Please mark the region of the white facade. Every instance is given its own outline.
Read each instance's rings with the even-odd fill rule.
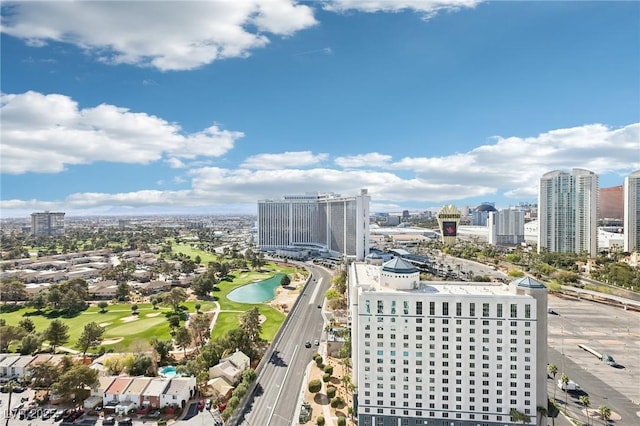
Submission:
[[[502,209],[497,212],[489,212],[489,216],[487,221],[488,233],[488,243],[491,245],[497,245],[501,246],[510,245],[517,245],[524,242],[524,223],[525,212],[521,210],[511,209]]]
[[[395,287],[388,277],[381,280],[383,268],[388,276],[390,261],[381,266],[356,262],[350,264],[349,279],[350,314],[352,319],[352,344],[353,378],[358,390],[358,424],[365,426],[511,424],[510,410],[514,408],[530,416],[532,425],[546,423],[546,418],[536,419],[538,406],[547,407],[546,375],[547,355],[547,291],[543,285],[526,277],[509,285],[486,283],[420,282],[416,289],[404,290]],[[398,275],[400,285],[406,288],[406,276],[412,272],[400,264]]]
[[[538,204],[538,252],[544,249],[550,252],[581,253],[585,251],[593,258],[597,253],[597,219],[598,197],[598,176],[593,172],[582,169],[573,169],[570,173],[559,171],[552,171],[544,174],[540,180]]]
[[[360,261],[368,254],[369,242],[369,208],[370,198],[365,188],[358,196],[343,197],[332,194],[311,194],[295,196],[286,196],[281,200],[262,200],[258,202],[258,245],[261,250],[274,250],[282,247],[293,246],[318,248],[353,257]]]
[[[624,183],[624,249],[625,252],[632,252],[640,250],[640,169],[626,177]]]

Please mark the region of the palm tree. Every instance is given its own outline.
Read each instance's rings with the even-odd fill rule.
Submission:
[[[5,384],[5,389],[8,389],[8,394],[9,392],[6,410],[7,415],[6,416],[6,426],[9,426],[9,420],[11,416],[11,402],[13,390],[14,386],[17,386],[18,384],[15,380],[11,380]]]
[[[599,414],[603,421],[603,424],[606,425],[608,424],[608,421],[611,416],[611,411],[608,407],[604,406],[600,406],[598,409]]]
[[[588,396],[584,395],[583,395],[579,397],[580,402],[585,408],[585,410],[587,418],[587,425],[589,425],[590,421],[589,409],[590,405],[590,401]]]
[[[548,369],[549,373],[551,374],[553,378],[553,382],[554,386],[553,385],[554,393],[554,402],[556,398],[556,388],[557,388],[555,379],[558,371],[558,367],[554,364],[549,364]]]
[[[547,416],[547,410],[546,408],[538,405],[536,409],[539,417],[538,418],[538,424],[541,425],[542,423],[542,419]]]
[[[563,384],[563,388],[565,393],[565,399],[564,408],[566,414],[567,401],[568,397],[567,393],[568,391],[568,389],[569,377],[565,374],[563,374],[560,379],[562,384]]]
[[[510,409],[510,414],[512,421],[517,422],[522,422],[522,424],[525,424],[530,422],[530,416],[514,408]]]

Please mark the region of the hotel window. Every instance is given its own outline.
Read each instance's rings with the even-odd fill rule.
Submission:
[[[365,309],[367,314],[370,314],[370,302],[371,301],[367,300],[365,302]]]
[[[511,304],[510,307],[511,314],[511,318],[517,318],[517,304]]]
[[[435,302],[431,301],[430,303],[429,301],[429,314],[431,315],[435,315]]]
[[[489,310],[489,303],[483,303],[483,317],[488,317],[490,313]]]
[[[449,315],[449,303],[447,302],[443,302],[442,305],[442,315]]]
[[[409,313],[409,302],[407,301],[403,301],[403,309],[404,315],[408,315]]]
[[[460,302],[456,302],[456,316],[461,316],[462,314],[462,303]]]
[[[471,316],[475,316],[475,303],[470,303],[469,308],[469,315]]]
[[[383,314],[384,306],[383,302],[382,300],[378,300],[377,303],[377,313],[379,314]]]
[[[422,328],[421,326],[417,326],[416,328],[416,332],[422,332]]]
[[[396,302],[395,300],[391,302],[391,314],[396,314]]]
[[[529,304],[525,304],[525,318],[531,318],[531,305]]]
[[[416,301],[416,315],[422,315],[422,301]]]

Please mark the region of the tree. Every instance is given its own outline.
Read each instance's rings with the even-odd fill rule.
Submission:
[[[514,408],[510,409],[510,414],[512,421],[517,422],[522,422],[522,424],[530,423],[530,416]]]
[[[553,385],[554,391],[554,402],[556,398],[556,387],[557,389],[555,378],[558,371],[558,367],[554,364],[549,364],[548,369],[549,373],[551,374],[553,378],[553,382],[554,386]]]
[[[173,349],[173,344],[171,340],[159,340],[154,337],[151,341],[152,346],[159,358],[158,363],[160,365],[166,365],[173,361],[171,354],[171,350]]]
[[[68,342],[69,340],[69,332],[68,334],[69,327],[60,320],[56,319],[51,322],[49,326],[44,332],[43,336],[45,340],[48,340],[54,354],[55,354],[56,347]]]
[[[132,304],[130,310],[131,308],[132,314],[133,315],[138,315],[138,305],[136,304]]]
[[[134,356],[130,354],[128,355],[115,355],[111,356],[104,360],[103,364],[108,370],[110,374],[114,375],[118,375],[122,373],[129,366],[133,364]]]
[[[68,370],[61,375],[53,387],[58,394],[65,395],[69,395],[73,394],[78,399],[84,398],[83,394],[87,388],[93,388],[98,382],[98,370],[90,368],[89,366],[82,364],[75,364]]]
[[[217,281],[215,275],[215,273],[211,271],[209,271],[197,276],[192,282],[190,287],[194,294],[200,297],[208,297],[211,292],[214,288]]]
[[[16,302],[26,300],[27,298],[26,285],[22,282],[16,278],[9,278],[1,281],[0,284],[0,293],[5,304],[8,301]]]
[[[166,299],[167,303],[171,304],[173,308],[174,312],[178,312],[179,304],[187,300],[188,296],[185,290],[179,287],[175,287],[168,293],[168,297]]]
[[[169,324],[172,329],[178,328],[180,324],[180,317],[177,315],[173,314],[173,315],[168,316],[167,321],[168,319]]]
[[[255,307],[243,314],[241,318],[241,327],[246,333],[249,338],[253,344],[257,347],[262,341],[260,336],[262,331],[262,327],[260,319],[261,314],[258,308],[259,307]]]
[[[104,301],[99,301],[97,305],[100,309],[100,313],[105,313],[108,306],[109,305],[108,302]]]
[[[48,360],[40,363],[30,364],[27,368],[27,376],[33,388],[50,388],[60,375],[61,373],[59,366]]]
[[[283,287],[285,287],[289,286],[291,282],[291,277],[290,279],[289,275],[285,274],[286,275],[283,275],[280,281],[280,285]]]
[[[138,353],[135,357],[132,364],[129,368],[128,374],[131,376],[140,376],[154,373],[153,369],[153,360],[148,354],[144,353]]]
[[[35,331],[35,325],[33,321],[29,318],[25,318],[21,320],[20,320],[18,324],[19,326],[29,333],[31,333]]]
[[[38,291],[40,292],[34,294],[31,298],[29,302],[31,306],[35,308],[37,313],[41,313],[42,309],[46,308],[47,302],[47,297],[46,292],[42,291]]]
[[[322,388],[322,383],[320,380],[316,379],[312,380],[308,383],[308,388],[309,392],[314,393],[318,393]]]
[[[153,298],[152,300],[151,298],[151,303],[153,307],[154,310],[157,310],[158,308],[157,306],[159,302],[157,298]]]
[[[83,331],[78,340],[77,345],[82,351],[83,357],[85,356],[89,348],[93,348],[98,346],[103,340],[104,328],[99,325],[95,322],[91,322],[85,325]]]
[[[200,303],[196,303],[194,306],[195,309],[197,314],[200,314],[201,305]]]
[[[606,425],[608,424],[608,421],[611,416],[611,410],[607,407],[603,405],[598,408],[598,411],[600,416],[603,421],[603,424]]]
[[[129,285],[128,285],[126,281],[124,281],[119,283],[116,289],[116,293],[115,296],[117,300],[122,301],[128,300],[131,289]]]
[[[587,425],[591,424],[590,423],[590,415],[589,413],[590,401],[589,397],[585,395],[581,395],[579,398],[580,403],[584,406],[586,415],[587,417]]]
[[[22,338],[20,346],[20,352],[22,355],[26,355],[35,353],[39,350],[41,346],[43,341],[42,337],[38,334],[34,333],[30,333]]]
[[[567,392],[568,394],[568,388],[569,378],[566,374],[562,374],[561,379],[560,378],[565,394],[565,405],[564,407],[566,412],[567,401],[568,397]]]
[[[547,416],[547,410],[546,408],[538,405],[536,409],[539,417],[538,424],[541,425],[542,423],[543,418]]]
[[[199,314],[192,316],[189,322],[189,328],[193,334],[194,339],[196,344],[200,347],[205,343],[208,338],[209,334],[209,329],[211,322],[211,320],[209,316],[205,314]]]
[[[10,325],[5,325],[0,327],[0,352],[6,352],[11,342],[15,340],[21,340],[27,333],[23,328]]]
[[[182,327],[177,330],[175,337],[175,342],[178,347],[183,349],[185,360],[187,357],[186,350],[192,342],[192,337],[190,331],[184,327]]]

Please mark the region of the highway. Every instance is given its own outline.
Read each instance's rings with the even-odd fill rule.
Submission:
[[[321,339],[324,325],[321,310],[317,307],[323,304],[325,292],[331,287],[332,272],[312,264],[305,264],[311,273],[310,281],[301,293],[298,303],[283,325],[282,331],[265,356],[270,357],[269,362],[264,364],[259,373],[255,390],[238,420],[234,424],[246,426],[291,426],[298,408],[298,396],[303,385],[304,373],[313,353],[318,349],[313,343],[315,339]],[[305,348],[305,341],[313,342],[311,348]]]

